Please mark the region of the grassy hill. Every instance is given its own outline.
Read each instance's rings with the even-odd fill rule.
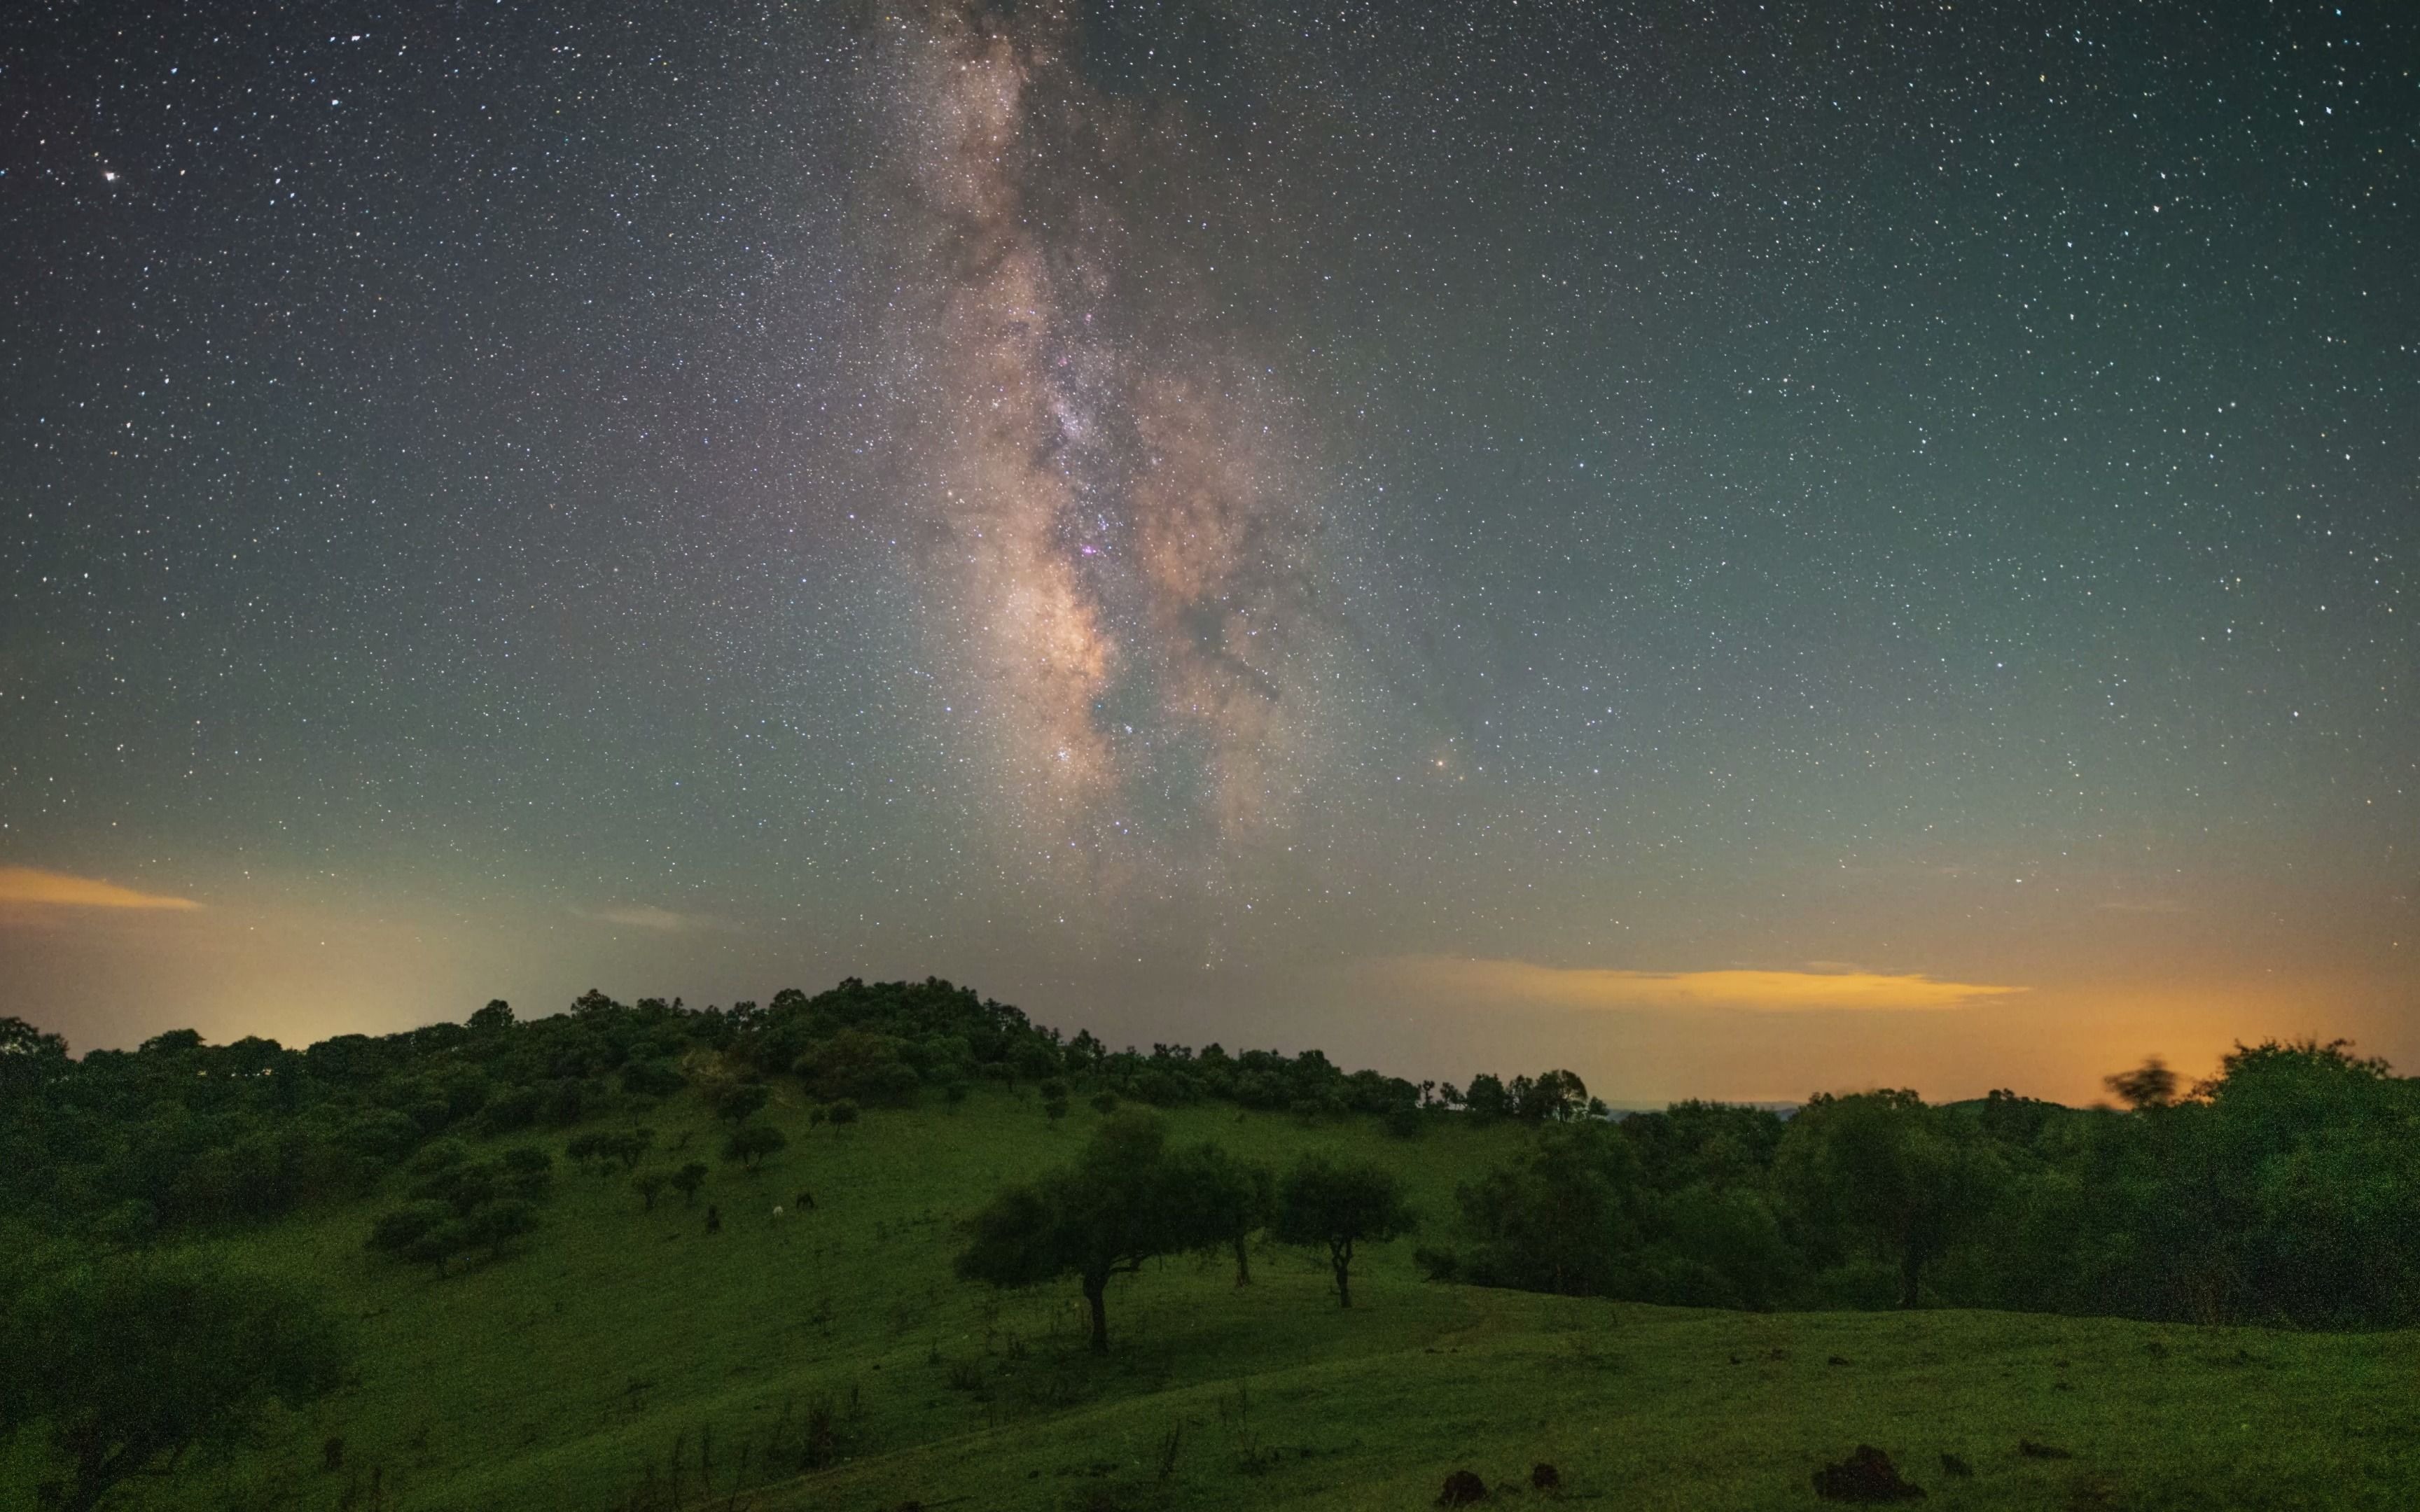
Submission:
[[[1167,1262],[1112,1289],[1110,1357],[1089,1356],[1075,1287],[1003,1296],[953,1279],[954,1224],[1001,1185],[1068,1158],[1099,1117],[1083,1106],[1055,1129],[1030,1094],[984,1087],[960,1106],[875,1113],[849,1128],[810,1127],[803,1105],[777,1103],[767,1115],[792,1141],[757,1174],[720,1164],[694,1208],[667,1193],[648,1213],[626,1179],[562,1169],[541,1229],[520,1255],[444,1276],[366,1254],[361,1242],[384,1198],[318,1211],[221,1242],[248,1265],[308,1277],[359,1320],[359,1382],[306,1414],[276,1421],[250,1450],[122,1493],[123,1506],[218,1508],[1005,1508],[1421,1507],[1458,1467],[1499,1487],[1491,1504],[1544,1504],[1528,1483],[1534,1463],[1558,1467],[1564,1499],[1628,1508],[1817,1506],[1809,1473],[1865,1442],[1885,1447],[1935,1504],[1979,1507],[2420,1505],[2420,1340],[2408,1334],[2304,1335],[1976,1312],[1758,1315],[1667,1309],[1426,1284],[1403,1242],[1368,1252],[1351,1312],[1336,1308],[1321,1258],[1264,1248],[1245,1288],[1223,1258]],[[1173,1134],[1280,1163],[1317,1147],[1399,1169],[1434,1225],[1448,1219],[1453,1188],[1511,1151],[1521,1131],[1443,1120],[1417,1140],[1390,1139],[1366,1119],[1321,1122],[1208,1106],[1170,1114]],[[686,1093],[646,1116],[660,1140],[712,1161],[720,1134]],[[0,1462],[0,1507],[35,1504],[30,1437]],[[2021,1440],[2066,1452],[2065,1458],[2020,1453]]]

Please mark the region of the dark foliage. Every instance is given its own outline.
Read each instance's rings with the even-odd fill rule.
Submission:
[[[535,1229],[537,1206],[551,1194],[551,1157],[532,1146],[513,1147],[493,1159],[474,1160],[458,1140],[430,1145],[411,1165],[411,1202],[383,1213],[374,1224],[366,1242],[368,1248],[435,1267],[442,1273],[457,1257],[476,1251],[492,1260],[506,1255],[515,1241]]]
[[[57,1504],[79,1511],[96,1506],[116,1485],[132,1475],[165,1471],[195,1445],[229,1443],[273,1400],[298,1408],[336,1387],[350,1355],[332,1316],[316,1299],[287,1285],[189,1258],[168,1261],[143,1257],[74,1268],[45,1282],[0,1312],[0,1434],[46,1424],[52,1450],[68,1473]]]
[[[1202,1183],[1213,1164],[1205,1158],[1170,1155],[1161,1120],[1138,1109],[1106,1120],[1072,1165],[1001,1193],[967,1224],[969,1242],[954,1263],[960,1277],[1004,1287],[1029,1287],[1073,1275],[1078,1282],[1091,1312],[1091,1347],[1096,1353],[1108,1350],[1106,1288],[1113,1274],[1137,1271],[1152,1258],[1223,1245],[1232,1241],[1231,1220],[1205,1197]]]
[[[1452,1242],[1419,1255],[1430,1274],[1494,1285],[1680,1304],[1756,1307],[1968,1305],[2195,1321],[2375,1329],[2420,1324],[2420,1086],[2338,1044],[2271,1042],[2235,1050],[2213,1079],[2180,1094],[2157,1060],[2110,1080],[2129,1110],[2072,1109],[1997,1091],[1978,1102],[1936,1107],[1903,1090],[1814,1098],[1787,1121],[1770,1111],[1692,1103],[1607,1124],[1546,1125],[1525,1154],[1461,1190]],[[1472,1105],[1512,1118],[1511,1092],[1481,1078]]]
[[[1350,1272],[1357,1246],[1363,1242],[1384,1242],[1413,1231],[1417,1222],[1398,1178],[1387,1168],[1364,1163],[1337,1164],[1316,1154],[1306,1156],[1285,1174],[1278,1187],[1272,1232],[1280,1242],[1326,1249],[1340,1306],[1351,1306]]]
[[[1953,1304],[2201,1321],[2362,1328],[2420,1325],[2420,1089],[2341,1044],[2273,1042],[2237,1049],[2212,1081],[2187,1088],[2155,1060],[2109,1080],[2124,1109],[2071,1109],[1998,1091],[1978,1102],[1933,1107],[1902,1091],[1815,1099],[1790,1119],[1765,1110],[1690,1103],[1613,1122],[1571,1072],[1472,1077],[1466,1090],[1338,1068],[1322,1055],[1156,1044],[1145,1053],[1034,1026],[1021,1011],[945,981],[867,983],[851,978],[831,990],[697,1011],[652,997],[628,1006],[590,991],[559,1015],[525,1020],[496,1001],[454,1023],[384,1036],[340,1035],[298,1051],[257,1037],[214,1047],[188,1029],[75,1058],[54,1034],[0,1017],[0,1206],[29,1229],[134,1252],[199,1227],[250,1223],[382,1189],[403,1200],[380,1224],[381,1248],[441,1264],[458,1253],[507,1251],[544,1196],[515,1193],[476,1142],[553,1126],[571,1130],[569,1154],[592,1168],[628,1178],[648,1154],[637,1119],[660,1097],[691,1090],[751,1128],[753,1102],[803,1095],[817,1120],[844,1128],[860,1111],[979,1084],[1033,1086],[1054,1122],[1082,1102],[1176,1107],[1212,1100],[1320,1121],[1362,1116],[1408,1137],[1447,1118],[1528,1125],[1530,1149],[1458,1194],[1452,1229],[1421,1255],[1431,1273],[1491,1284],[1686,1304],[1763,1307]],[[1245,1265],[1230,1202],[1222,1240]],[[692,1202],[704,1173],[667,1180]],[[623,1132],[586,1132],[603,1115]]]

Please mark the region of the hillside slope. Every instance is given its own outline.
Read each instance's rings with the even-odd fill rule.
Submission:
[[[853,1128],[810,1127],[801,1103],[768,1110],[792,1144],[753,1175],[716,1162],[713,1120],[686,1094],[648,1115],[660,1141],[716,1165],[694,1208],[667,1193],[649,1212],[625,1179],[562,1170],[541,1230],[522,1254],[441,1278],[363,1250],[378,1200],[318,1212],[222,1242],[250,1265],[308,1276],[358,1319],[359,1382],[225,1464],[197,1465],[124,1494],[126,1507],[753,1508],[1426,1506],[1456,1467],[1525,1489],[1535,1462],[1557,1466],[1565,1496],[1635,1507],[1816,1505],[1808,1473],[1864,1442],[1886,1447],[1937,1502],[1963,1506],[2420,1504],[2420,1340],[2409,1335],[2302,1335],[1984,1313],[1749,1315],[1652,1308],[1425,1284],[1403,1242],[1370,1252],[1351,1312],[1336,1308],[1321,1264],[1296,1252],[1263,1249],[1243,1288],[1223,1258],[1169,1261],[1113,1289],[1110,1358],[1087,1355],[1075,1288],[1003,1297],[953,1279],[954,1224],[998,1187],[1069,1157],[1099,1116],[1084,1107],[1054,1129],[1030,1094],[981,1088],[963,1105],[874,1113]],[[1214,1106],[1171,1113],[1172,1134],[1279,1163],[1314,1147],[1372,1158],[1400,1170],[1434,1226],[1449,1218],[1453,1186],[1504,1155],[1520,1133],[1444,1120],[1417,1140],[1389,1139],[1366,1119],[1318,1122]],[[0,1506],[32,1506],[35,1469],[23,1443],[0,1467]],[[2019,1455],[2020,1439],[2068,1450],[2071,1459]],[[1941,1454],[1962,1458],[1972,1477],[1946,1473]]]

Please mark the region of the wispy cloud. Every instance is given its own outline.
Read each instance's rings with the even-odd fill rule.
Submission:
[[[145,893],[100,879],[28,867],[0,866],[0,903],[66,907],[150,910],[194,910],[203,906],[193,900],[173,896]]]
[[[707,915],[679,912],[647,904],[622,904],[591,909],[575,906],[570,910],[574,916],[590,921],[617,927],[670,933],[737,931],[737,925]]]
[[[1832,963],[1803,970],[1724,969],[1673,972],[1545,966],[1520,961],[1405,955],[1380,963],[1382,972],[1405,986],[1481,999],[1509,1000],[1582,1009],[1684,1011],[1715,1009],[1763,1012],[1936,1011],[1967,1007],[1980,1000],[2026,991],[2021,986],[1947,981],[1918,973],[1881,973]]]

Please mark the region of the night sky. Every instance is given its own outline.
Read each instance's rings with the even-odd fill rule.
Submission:
[[[1304,1046],[1418,1078],[1569,1065],[1615,1103],[1898,1084],[1950,1098],[1998,1086],[2075,1101],[2150,1052],[2199,1073],[2235,1039],[2318,1033],[2420,1069],[2420,24],[2407,5],[1285,3],[462,4],[34,6],[0,34],[0,1004],[84,1050],[184,1026],[295,1041],[463,1016],[493,995],[547,1013],[584,988],[725,1002],[857,977],[946,976],[1112,1042]]]

